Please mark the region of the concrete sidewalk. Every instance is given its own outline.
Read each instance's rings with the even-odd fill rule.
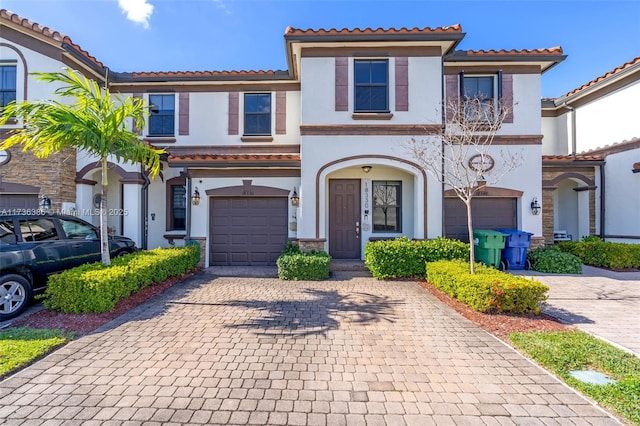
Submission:
[[[177,285],[92,334],[80,338],[0,384],[0,419],[8,424],[102,424],[125,425],[156,424],[421,425],[463,424],[476,425],[544,425],[561,424],[612,425],[621,423],[540,368],[447,307],[413,282],[384,282],[339,271],[329,282],[286,282],[271,278],[218,277],[203,272]]]
[[[549,297],[544,311],[566,323],[575,325],[584,330],[626,350],[640,356],[640,272],[615,272],[583,265],[583,275],[573,275],[544,274],[533,271],[522,271],[520,274],[534,277],[550,287]]]

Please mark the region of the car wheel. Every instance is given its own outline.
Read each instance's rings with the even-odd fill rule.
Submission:
[[[31,297],[31,287],[28,281],[21,275],[10,274],[0,277],[0,321],[7,320],[16,316],[23,312],[29,304]]]

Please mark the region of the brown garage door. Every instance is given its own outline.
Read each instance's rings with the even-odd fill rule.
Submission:
[[[26,212],[38,209],[39,205],[38,194],[4,194],[0,193],[0,213],[4,212],[7,213],[16,212],[14,213]]]
[[[287,225],[288,213],[287,198],[282,197],[272,198],[222,197],[212,197],[210,207],[210,265],[269,265],[274,264],[288,238]]]
[[[516,228],[516,198],[476,198],[472,200],[472,207],[473,229]],[[457,198],[445,198],[445,236],[449,238],[455,238],[463,241],[468,242],[468,237],[466,208],[463,202]]]

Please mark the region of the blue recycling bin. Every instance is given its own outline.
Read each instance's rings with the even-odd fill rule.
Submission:
[[[527,259],[527,250],[530,246],[532,233],[511,229],[498,229],[496,230],[507,235],[501,257],[504,264],[505,269],[519,270],[526,269],[530,269],[530,265]]]

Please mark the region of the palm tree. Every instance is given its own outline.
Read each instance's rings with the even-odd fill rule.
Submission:
[[[12,131],[12,135],[1,144],[0,149],[6,149],[16,145],[21,145],[23,151],[30,151],[40,158],[45,158],[68,147],[85,151],[99,158],[101,165],[102,197],[100,207],[100,230],[102,263],[109,266],[110,262],[107,228],[107,158],[112,155],[120,162],[140,163],[148,169],[150,177],[154,177],[160,172],[160,156],[164,150],[154,148],[143,142],[136,133],[126,129],[125,125],[130,118],[139,129],[144,125],[147,109],[141,99],[129,97],[112,96],[108,88],[101,88],[99,84],[72,70],[66,68],[65,73],[34,73],[39,81],[61,85],[53,93],[63,99],[72,99],[71,103],[63,103],[57,100],[12,102],[1,111],[0,125],[5,124],[9,118],[23,119],[24,127]]]

